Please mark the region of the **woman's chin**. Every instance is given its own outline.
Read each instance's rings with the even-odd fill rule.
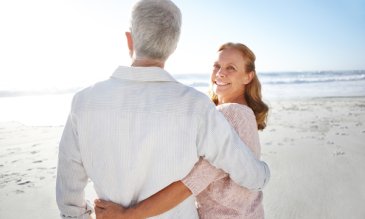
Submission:
[[[222,86],[216,86],[214,90],[214,91],[218,96],[223,95],[229,90],[229,85],[226,85]]]

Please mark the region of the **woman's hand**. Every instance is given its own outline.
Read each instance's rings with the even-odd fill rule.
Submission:
[[[131,219],[142,219],[137,214],[133,212],[133,209],[124,208],[124,207],[118,204],[109,201],[105,201],[100,199],[97,199],[94,201],[95,205],[95,209],[96,219],[122,219],[126,218]]]
[[[193,193],[180,181],[172,183],[168,186],[146,199],[129,208],[125,208],[118,204],[108,201],[98,199],[94,200],[95,206],[96,219],[122,219],[126,218],[131,219],[140,219],[152,217],[159,215],[173,208],[190,196]]]

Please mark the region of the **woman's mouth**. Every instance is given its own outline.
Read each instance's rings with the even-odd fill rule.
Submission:
[[[229,84],[231,83],[228,83],[220,81],[215,81],[215,84],[219,86],[224,86]]]

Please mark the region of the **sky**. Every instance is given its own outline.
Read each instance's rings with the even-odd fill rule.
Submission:
[[[209,73],[219,45],[226,42],[241,42],[251,48],[256,55],[256,71],[261,72],[343,70],[365,70],[365,0],[226,0],[175,0],[183,15],[182,32],[177,50],[166,63],[166,68],[171,74],[194,73]],[[59,89],[84,85],[108,78],[119,65],[131,65],[124,33],[128,30],[129,13],[134,1],[129,0],[0,0],[0,90]]]

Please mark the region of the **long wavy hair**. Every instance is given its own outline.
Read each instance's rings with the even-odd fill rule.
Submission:
[[[257,125],[258,130],[263,130],[266,126],[269,107],[264,103],[262,99],[261,88],[261,84],[257,76],[255,68],[255,62],[256,58],[254,53],[245,45],[240,43],[233,43],[229,42],[221,45],[217,52],[223,51],[225,49],[232,48],[238,50],[242,55],[246,61],[246,73],[253,72],[253,77],[250,83],[245,86],[244,96],[248,106],[252,109],[256,118]],[[209,95],[212,101],[218,106],[218,96],[214,92],[212,88],[212,82],[209,91]]]

